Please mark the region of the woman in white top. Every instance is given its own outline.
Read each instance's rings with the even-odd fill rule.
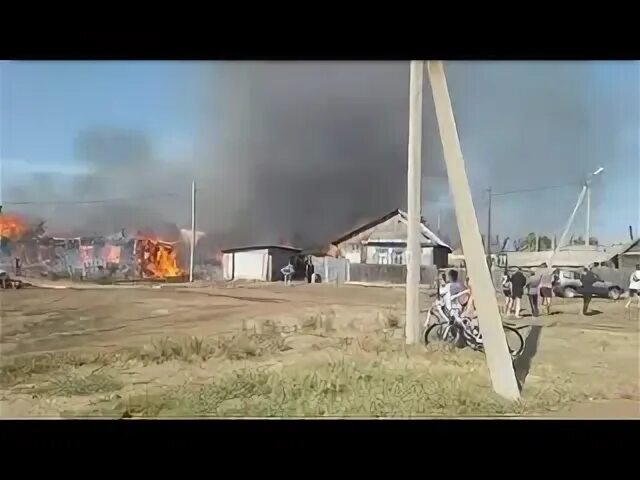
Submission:
[[[640,308],[640,264],[636,264],[636,270],[631,274],[629,284],[629,299],[625,307],[627,309],[629,308],[632,302],[633,298],[638,298],[638,308]]]

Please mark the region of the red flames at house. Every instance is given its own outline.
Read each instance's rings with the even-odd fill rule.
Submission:
[[[150,238],[138,238],[136,245],[136,250],[139,270],[142,277],[144,278],[163,279],[184,276],[185,272],[178,265],[176,247],[176,243]]]
[[[12,240],[19,240],[28,230],[28,225],[23,219],[16,215],[0,213],[0,236]]]

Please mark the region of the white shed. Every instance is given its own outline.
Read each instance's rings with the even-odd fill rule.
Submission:
[[[275,245],[261,245],[259,246],[247,246],[222,250],[223,278],[227,280],[245,279],[250,280],[272,281],[281,280],[281,275],[280,270],[287,265],[290,259],[298,255],[302,250],[294,247]]]

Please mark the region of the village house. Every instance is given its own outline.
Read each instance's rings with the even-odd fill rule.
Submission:
[[[640,264],[640,238],[628,243],[624,244],[618,247],[618,249],[615,254],[611,259],[612,263],[618,268],[624,269],[622,268],[634,269],[637,264]]]
[[[397,208],[383,216],[363,225],[331,242],[332,246],[330,253],[334,257],[345,258],[352,264],[406,265],[408,260],[407,243],[407,213]],[[448,264],[448,256],[453,250],[422,222],[421,227],[422,265],[427,266],[433,265],[439,268],[445,268]]]

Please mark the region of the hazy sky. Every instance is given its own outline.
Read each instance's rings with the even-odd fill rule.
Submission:
[[[408,96],[408,63],[376,63],[257,64],[198,62],[4,62],[0,64],[0,148],[2,201],[74,201],[180,192],[181,197],[154,209],[154,216],[186,227],[189,221],[189,178],[199,178],[199,223],[210,229],[218,226],[225,234],[238,227],[247,239],[276,241],[279,230],[285,237],[297,232],[296,222],[308,212],[325,225],[321,228],[311,222],[302,228],[323,237],[341,234],[346,227],[366,216],[404,206]],[[638,62],[448,62],[447,74],[467,168],[482,229],[486,220],[486,187],[501,192],[580,182],[584,175],[602,165],[606,169],[593,188],[592,232],[604,241],[627,240],[627,224],[640,233],[640,78]],[[515,237],[536,229],[548,234],[559,233],[577,198],[579,186],[560,189],[495,197],[493,233]],[[429,84],[424,85],[424,213],[432,224],[441,209],[445,225],[453,225]],[[5,209],[29,211],[66,226],[96,213],[85,206],[9,206]],[[141,216],[153,210],[155,199],[135,200]],[[584,215],[581,211],[574,232],[579,235],[584,229]],[[265,215],[275,230],[262,237],[256,230],[267,229]],[[144,168],[123,166],[141,159]],[[292,186],[300,181],[304,195]],[[108,229],[120,222],[112,218]]]

